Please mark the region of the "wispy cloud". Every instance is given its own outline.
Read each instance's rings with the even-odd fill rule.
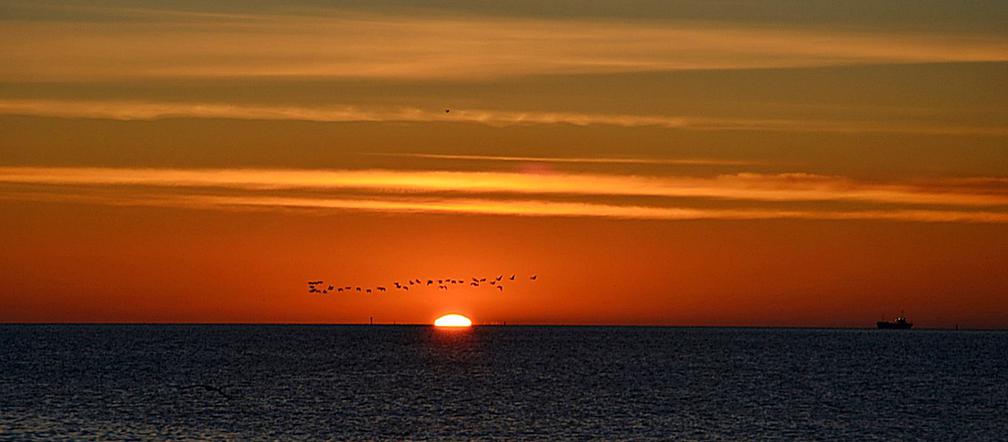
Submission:
[[[957,184],[960,180],[933,180],[926,182],[874,183],[838,177],[803,174],[738,174],[709,177],[649,177],[597,174],[546,174],[373,170],[202,169],[30,168],[0,168],[0,184],[56,186],[49,191],[30,193],[8,188],[3,198],[51,199],[70,198],[82,189],[124,189],[120,198],[106,193],[98,202],[117,204],[163,204],[199,207],[219,207],[298,208],[546,216],[596,216],[617,218],[670,219],[722,218],[727,219],[791,218],[824,219],[900,219],[914,221],[952,221],[1005,222],[1008,218],[1008,195],[998,178],[971,180],[968,187]],[[778,208],[775,204],[787,202],[861,202],[867,206],[844,211],[811,208],[799,210]],[[681,198],[719,199],[747,202],[751,207],[732,209],[681,206]],[[612,197],[665,197],[671,200],[653,205],[620,205]],[[548,197],[563,195],[585,197],[586,201],[554,201]],[[884,211],[871,209],[872,204],[894,205],[898,208]],[[277,196],[274,191],[296,191],[290,195]]]
[[[934,35],[899,32],[853,32],[834,29],[746,27],[731,23],[657,22],[626,23],[597,20],[560,20],[478,17],[415,17],[342,14],[326,17],[255,15],[243,19],[211,14],[180,16],[169,11],[150,11],[144,20],[125,19],[94,24],[35,20],[6,22],[0,30],[1,79],[37,80],[276,76],[411,79],[468,79],[523,75],[666,71],[696,69],[744,69],[869,64],[1008,60],[1008,42],[996,37],[969,35]]]
[[[920,209],[878,210],[787,210],[768,208],[728,209],[627,205],[584,202],[560,202],[537,200],[512,200],[457,198],[385,198],[283,197],[264,195],[244,196],[192,194],[168,194],[133,192],[118,196],[98,195],[85,192],[35,192],[0,193],[0,200],[21,200],[82,203],[118,206],[137,206],[216,210],[266,210],[326,212],[335,211],[362,211],[366,212],[465,215],[527,216],[536,217],[580,217],[634,220],[698,220],[707,219],[732,220],[789,219],[818,220],[865,220],[923,222],[1008,223],[1008,213],[991,211],[938,210]]]
[[[263,197],[226,197],[199,196],[186,199],[191,203],[222,207],[268,207],[324,209],[363,210],[372,211],[488,215],[576,217],[596,217],[626,219],[680,220],[711,219],[742,220],[768,219],[870,220],[891,220],[929,222],[968,222],[1001,223],[1008,222],[1008,213],[981,211],[898,210],[888,211],[867,210],[859,211],[831,211],[752,209],[719,209],[618,205],[595,203],[548,202],[537,200],[503,200],[451,199],[416,201],[388,201],[369,199],[335,199]]]
[[[338,122],[403,122],[474,123],[495,126],[562,124],[578,126],[604,125],[627,127],[657,127],[693,130],[745,130],[803,132],[870,132],[999,135],[1008,135],[1008,128],[1001,126],[976,126],[884,121],[837,121],[755,118],[726,118],[679,115],[649,115],[532,111],[512,111],[469,109],[456,109],[449,112],[411,107],[390,107],[345,105],[307,106],[206,103],[19,99],[0,99],[0,114],[72,118],[86,118],[124,120],[153,120],[171,118],[186,118]]]
[[[341,189],[380,192],[411,193],[447,192],[470,193],[553,194],[601,196],[644,196],[690,198],[710,198],[761,201],[859,201],[881,203],[957,205],[962,206],[989,206],[1008,205],[1008,193],[995,181],[981,191],[975,187],[961,191],[959,186],[946,186],[943,181],[908,183],[864,182],[842,177],[799,173],[779,174],[743,173],[710,177],[646,176],[602,174],[440,171],[368,170],[245,169],[173,169],[0,167],[0,182],[11,183],[71,185],[132,185],[186,187],[217,187],[249,190],[292,189],[336,190]]]
[[[703,158],[669,159],[653,158],[575,157],[509,156],[481,155],[435,154],[420,153],[364,152],[359,155],[372,156],[381,156],[405,158],[416,158],[440,160],[445,159],[450,160],[500,162],[528,162],[551,163],[588,164],[603,164],[612,165],[619,164],[642,165],[698,165],[727,166],[748,166],[769,164],[765,162]]]

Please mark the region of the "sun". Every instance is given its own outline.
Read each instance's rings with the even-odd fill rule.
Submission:
[[[457,314],[448,314],[437,318],[434,322],[434,326],[439,327],[469,327],[473,324],[471,320],[465,316]]]

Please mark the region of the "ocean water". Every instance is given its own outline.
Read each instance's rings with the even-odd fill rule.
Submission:
[[[605,327],[484,327],[450,331],[417,326],[0,325],[0,438],[89,439],[158,438],[181,439],[491,439],[508,440],[607,439],[851,439],[1008,440],[1008,332],[992,332]]]

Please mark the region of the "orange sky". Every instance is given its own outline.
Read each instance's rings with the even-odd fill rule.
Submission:
[[[922,327],[1008,328],[1008,50],[1003,5],[950,9],[939,1],[900,15],[866,1],[863,16],[829,6],[766,2],[759,11],[690,2],[605,4],[579,11],[517,3],[501,6],[448,2],[427,10],[380,3],[334,7],[293,4],[124,3],[43,5],[14,1],[1,10],[0,132],[0,322],[263,322],[362,323],[367,321],[425,323],[446,312],[464,312],[478,323],[727,325],[861,327],[903,311]],[[493,276],[539,274],[539,280],[508,284],[504,293],[484,288],[319,296],[305,292],[308,279],[371,287],[414,278]],[[944,18],[937,26],[926,10]]]

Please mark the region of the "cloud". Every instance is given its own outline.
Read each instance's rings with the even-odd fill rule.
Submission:
[[[978,181],[973,184],[987,182],[989,186],[962,189],[961,180],[953,180],[950,188],[941,180],[926,182],[864,182],[843,177],[798,173],[776,174],[743,173],[708,177],[619,175],[612,174],[439,171],[416,171],[381,169],[357,170],[269,169],[229,169],[97,168],[59,167],[52,168],[0,167],[0,182],[21,184],[201,187],[253,190],[350,190],[384,193],[413,193],[454,192],[464,194],[492,193],[603,196],[641,196],[683,198],[707,198],[754,201],[855,201],[878,203],[984,206],[1008,205],[1008,194],[998,181]]]
[[[409,198],[389,199],[383,198],[283,197],[263,195],[244,196],[192,194],[167,194],[132,192],[119,196],[97,195],[85,192],[0,192],[0,200],[19,200],[84,203],[118,206],[168,207],[177,209],[300,211],[328,213],[334,211],[352,211],[404,214],[428,214],[603,218],[629,220],[700,220],[705,219],[728,220],[793,219],[812,220],[861,220],[926,222],[1008,223],[1008,213],[988,211],[937,210],[920,209],[878,210],[786,210],[769,208],[723,209],[627,205],[581,202],[558,202],[538,200],[506,200],[459,198]]]
[[[749,130],[795,132],[871,132],[943,134],[1008,135],[1008,128],[1000,126],[975,126],[885,121],[837,121],[756,118],[725,118],[678,115],[645,115],[567,112],[483,110],[477,109],[457,109],[447,114],[441,110],[432,110],[413,107],[391,107],[339,105],[318,106],[262,105],[215,103],[153,102],[102,100],[74,100],[0,99],[0,114],[69,118],[87,118],[121,120],[153,120],[171,118],[184,118],[340,122],[369,122],[472,123],[496,126],[564,124],[578,126],[604,125],[626,127],[657,127],[692,130]]]
[[[754,161],[730,160],[703,158],[673,159],[649,158],[621,158],[599,157],[551,157],[472,155],[409,153],[391,153],[378,152],[374,153],[364,152],[359,155],[374,156],[383,156],[405,158],[440,159],[488,162],[527,162],[550,163],[587,164],[600,164],[613,165],[620,164],[643,165],[691,165],[734,166],[768,165],[769,163]]]
[[[720,69],[748,69],[900,63],[933,63],[1008,60],[1008,42],[995,36],[896,32],[854,32],[836,29],[748,27],[730,23],[682,22],[622,22],[599,20],[562,20],[514,18],[363,15],[342,12],[325,16],[252,15],[243,19],[211,14],[177,16],[169,11],[148,11],[151,16],[138,20],[127,15],[120,20],[95,23],[35,20],[6,22],[0,31],[1,80],[107,80],[139,78],[290,77],[360,78],[445,80],[486,79],[510,76]]]
[[[1008,197],[1001,178],[932,180],[921,182],[869,182],[840,177],[798,173],[786,174],[761,174],[747,173],[706,177],[652,177],[604,174],[531,174],[523,173],[366,170],[199,169],[51,168],[12,167],[0,169],[0,194],[5,199],[77,200],[108,204],[162,204],[194,208],[219,207],[289,208],[539,216],[584,216],[641,219],[751,219],[774,218],[818,219],[892,219],[920,221],[1006,222]],[[857,203],[861,206],[842,211],[821,208],[783,209],[778,205],[791,202],[834,202]],[[744,202],[748,207],[732,209],[684,206],[683,199],[701,199]],[[618,197],[661,197],[667,200],[649,205],[617,204]],[[897,206],[885,211],[870,208],[877,203]],[[572,196],[583,201],[556,201],[556,197]]]

